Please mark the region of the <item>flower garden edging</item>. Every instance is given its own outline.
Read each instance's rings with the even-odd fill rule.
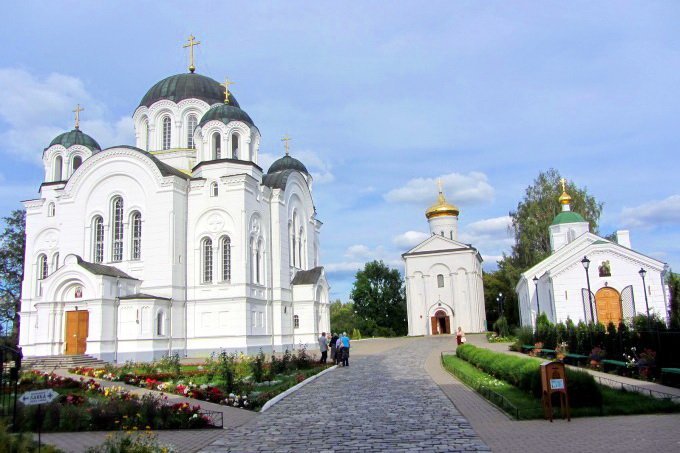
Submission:
[[[337,365],[334,365],[308,378],[283,392],[277,395],[273,398],[267,401],[260,410],[260,412],[264,412],[284,398],[298,390],[298,389],[311,382],[323,375],[337,368]]]

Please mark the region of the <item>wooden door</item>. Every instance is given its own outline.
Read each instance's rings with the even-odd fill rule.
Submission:
[[[84,354],[86,350],[89,325],[89,311],[68,311],[66,320],[66,345],[65,354],[69,355]]]
[[[607,326],[609,322],[613,322],[616,327],[622,320],[623,315],[620,295],[618,291],[612,288],[606,287],[600,289],[595,296],[595,302],[597,313],[598,322]]]
[[[436,335],[439,333],[438,328],[438,320],[436,316],[432,316],[434,317],[431,317],[431,321],[432,335]]]
[[[445,333],[447,334],[451,334],[451,328],[450,317],[448,316],[446,316],[445,321]]]

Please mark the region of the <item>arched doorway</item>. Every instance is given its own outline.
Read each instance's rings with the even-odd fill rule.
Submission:
[[[623,317],[621,299],[619,292],[611,287],[604,287],[597,291],[595,295],[595,302],[598,322],[607,325],[611,322],[617,326],[622,321]]]
[[[450,325],[450,318],[444,310],[438,310],[431,318],[432,335],[443,334],[451,334]]]

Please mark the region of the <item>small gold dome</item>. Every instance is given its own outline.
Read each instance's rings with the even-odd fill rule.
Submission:
[[[560,204],[565,205],[570,204],[572,198],[565,190],[559,198],[559,200]]]
[[[427,209],[425,214],[427,219],[435,217],[446,216],[459,216],[459,209],[454,205],[447,202],[444,195],[443,191],[440,187],[437,203],[436,203]]]

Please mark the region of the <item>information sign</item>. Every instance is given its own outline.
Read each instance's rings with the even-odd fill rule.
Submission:
[[[47,404],[53,401],[59,394],[52,389],[43,389],[41,390],[30,391],[23,393],[19,399],[20,403],[21,402],[25,405],[34,405]]]

